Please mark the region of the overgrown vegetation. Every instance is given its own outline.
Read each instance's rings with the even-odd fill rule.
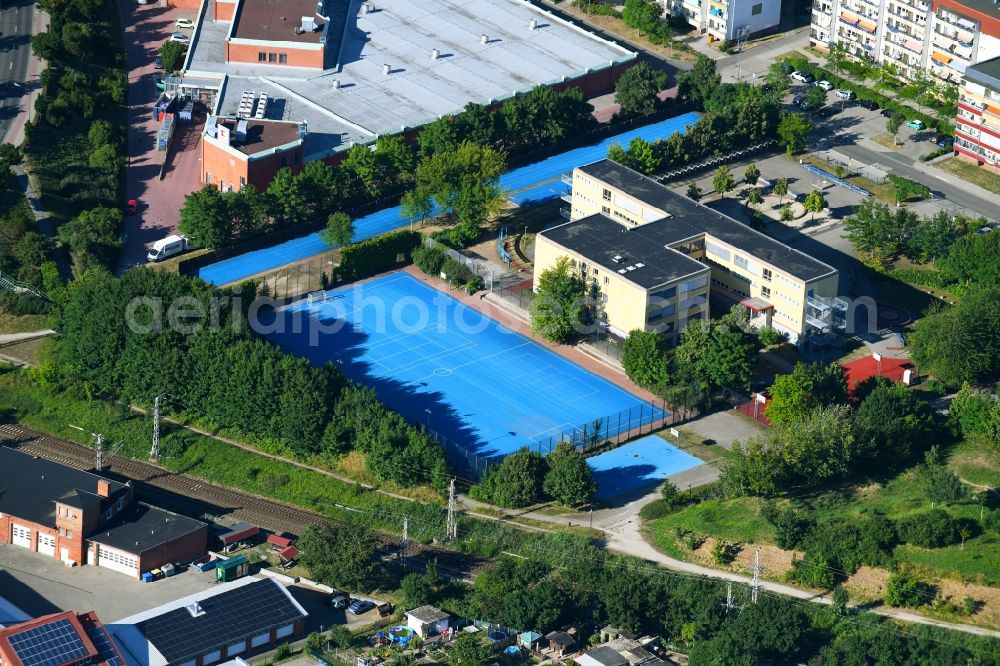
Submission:
[[[556,449],[544,456],[526,448],[508,456],[487,472],[481,483],[472,487],[470,496],[507,508],[520,508],[548,500],[554,500],[563,506],[575,507],[590,501],[597,488],[591,470],[580,452],[570,442],[559,442]]]

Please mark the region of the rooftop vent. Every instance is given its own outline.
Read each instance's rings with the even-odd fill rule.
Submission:
[[[389,76],[391,72],[391,66],[388,64],[383,64],[383,73],[385,76]]]
[[[299,139],[305,139],[308,132],[308,123],[305,119],[299,123],[298,132]]]
[[[623,275],[627,272],[626,269],[622,268],[624,269],[619,269],[618,272],[619,274],[623,274]]]
[[[612,261],[615,263],[621,263],[624,259],[625,258],[620,255],[616,255],[612,257]]]
[[[366,3],[365,3],[361,5],[362,10],[362,14],[366,14],[370,13],[371,9],[370,5]]]
[[[629,265],[631,266],[627,266],[625,270],[629,272],[633,271],[637,268],[633,265]]]
[[[440,53],[439,49],[435,48],[431,50],[431,56],[432,60],[436,60],[440,57]]]
[[[333,87],[335,90],[339,90],[341,86],[341,82],[340,79],[334,79],[333,82]]]
[[[537,27],[537,21],[534,19],[530,19],[528,23],[528,29],[532,31],[534,31]]]
[[[645,266],[645,264],[641,262],[637,262],[635,265],[635,268],[641,268]]]
[[[481,44],[487,44],[489,41],[489,36],[486,34],[481,34],[480,39]]]
[[[314,17],[310,16],[302,16],[301,19],[301,30],[304,32],[314,32],[317,28],[317,24]]]
[[[204,616],[205,612],[197,601],[185,607],[186,609],[192,617],[197,617]]]

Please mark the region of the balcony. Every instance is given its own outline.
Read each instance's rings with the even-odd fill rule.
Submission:
[[[559,198],[563,201],[572,204],[573,198],[572,192],[563,192]]]
[[[560,179],[562,183],[568,186],[573,187],[573,177],[572,173],[566,173],[561,175]]]

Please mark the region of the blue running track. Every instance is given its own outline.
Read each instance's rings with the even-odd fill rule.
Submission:
[[[699,115],[692,112],[607,138],[598,143],[568,151],[533,164],[511,170],[501,177],[500,184],[506,191],[525,190],[509,196],[514,203],[522,205],[560,196],[570,188],[556,179],[578,166],[594,162],[606,157],[608,148],[613,143],[627,144],[637,136],[649,141],[668,137],[676,132],[683,132],[699,119]],[[200,268],[199,276],[207,282],[218,285],[229,284],[327,251],[332,248],[322,241],[318,232],[282,243],[276,246],[250,252]],[[355,231],[354,241],[360,241],[404,226],[397,206],[364,216],[354,221]],[[527,190],[523,189],[546,181],[553,181]]]
[[[684,452],[656,435],[651,435],[635,440],[617,448],[587,459],[598,487],[595,497],[604,500],[657,483],[674,474],[704,464],[701,460]]]
[[[648,422],[652,407],[641,399],[405,273],[394,273],[374,280],[327,292],[324,302],[300,301],[279,311],[279,321],[284,328],[266,335],[274,344],[317,365],[333,362],[353,381],[375,388],[381,400],[413,424],[424,424],[467,452],[483,457],[505,456],[528,444],[544,453],[564,434],[604,417],[613,434],[618,422],[625,430],[630,412],[638,420],[641,408]]]

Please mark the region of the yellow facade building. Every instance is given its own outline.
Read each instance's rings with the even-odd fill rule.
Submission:
[[[603,301],[603,319],[609,333],[622,337],[635,329],[661,333],[674,339],[692,319],[709,318],[709,303],[726,309],[736,302],[750,308],[755,325],[771,325],[794,341],[813,333],[825,333],[839,327],[846,313],[846,302],[837,298],[838,272],[832,267],[771,238],[731,218],[668,189],[644,175],[607,159],[573,170],[570,221],[537,234],[534,263],[535,279],[561,256],[568,256],[580,273],[599,288]]]

